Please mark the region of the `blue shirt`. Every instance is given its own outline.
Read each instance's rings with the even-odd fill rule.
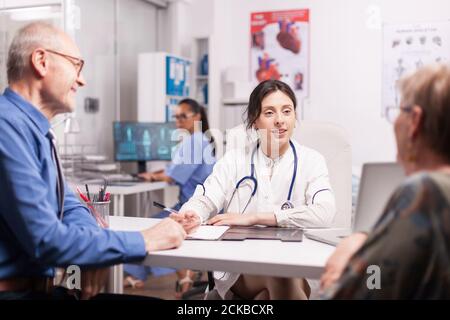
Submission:
[[[40,111],[9,88],[0,97],[0,279],[21,276],[53,276],[55,267],[62,267],[74,264],[83,267],[99,267],[142,259],[146,256],[144,239],[139,232],[116,232],[98,227],[87,208],[81,204],[66,184],[65,189],[64,215],[62,221],[58,217],[58,202],[56,189],[57,171],[51,155],[50,141],[46,136],[50,128],[50,123]]]
[[[185,137],[176,151],[171,163],[166,169],[166,174],[172,178],[180,188],[180,195],[179,200],[181,205],[188,201],[192,196],[198,184],[202,184],[211,173],[216,160],[213,154],[213,148],[208,138],[201,132],[194,132],[192,135]]]

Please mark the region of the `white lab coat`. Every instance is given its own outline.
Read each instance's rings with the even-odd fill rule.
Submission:
[[[294,169],[294,158],[292,148],[288,149],[286,153],[277,160],[270,160],[259,147],[255,156],[255,176],[258,182],[257,192],[250,202],[244,214],[260,212],[274,212],[279,227],[325,227],[330,225],[336,212],[334,195],[329,180],[327,167],[324,157],[315,150],[301,145],[291,139],[296,149],[298,158],[297,174],[291,201],[294,205],[294,209],[281,210],[282,205],[287,199]],[[250,162],[255,145],[247,147],[228,151],[216,164],[211,175],[204,181],[205,195],[203,195],[203,189],[199,186],[191,199],[181,207],[181,211],[194,210],[205,221],[225,208],[231,200],[227,212],[234,213],[242,212],[252,192],[253,183],[248,181],[241,184],[233,199],[231,198],[237,182],[243,177],[250,175]],[[241,274],[222,272],[214,272],[215,284],[219,294],[223,298]]]

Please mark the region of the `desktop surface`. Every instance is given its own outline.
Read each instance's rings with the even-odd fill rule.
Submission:
[[[306,239],[301,242],[288,242],[277,240],[248,239],[241,241],[229,241],[185,240],[179,248],[151,253],[139,264],[150,266],[172,267],[180,269],[185,268],[204,270],[216,270],[259,275],[293,277],[304,277],[316,279],[320,278],[327,260],[334,251],[334,247],[318,242]],[[140,231],[152,226],[161,221],[161,219],[157,219],[126,217],[114,217],[110,216],[110,226],[112,230],[129,231]]]

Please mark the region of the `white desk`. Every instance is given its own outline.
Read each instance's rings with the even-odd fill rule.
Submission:
[[[113,208],[115,216],[124,216],[124,195],[139,194],[163,189],[169,186],[166,182],[140,182],[138,183],[129,185],[121,186],[108,186],[107,191],[112,195],[113,199],[114,208]],[[138,205],[137,212],[140,213],[140,201],[138,201]]]
[[[124,216],[124,197],[127,195],[137,194],[139,198],[139,194],[154,191],[161,190],[169,186],[166,182],[138,182],[136,183],[124,183],[124,185],[116,186],[107,186],[107,192],[111,193],[113,204],[113,211],[114,215],[119,216]],[[69,184],[76,194],[74,186],[78,185],[83,192],[84,190],[84,184],[74,182],[70,182]],[[97,185],[89,184],[90,192],[92,193],[97,191],[101,186]],[[138,201],[138,207],[137,212],[140,213],[140,201]]]
[[[125,214],[125,210],[124,197],[127,195],[131,195],[135,194],[138,196],[137,207],[137,213],[141,214],[140,203],[141,205],[140,196],[141,194],[153,191],[162,190],[170,185],[165,182],[140,182],[138,183],[124,183],[124,185],[108,186],[106,191],[111,194],[113,203],[113,215],[123,217]],[[123,265],[118,265],[111,268],[110,275],[110,283],[108,287],[108,292],[123,293]],[[84,183],[73,181],[68,181],[69,185],[76,195],[76,186],[80,186],[80,190],[84,191]],[[102,185],[89,184],[90,192],[91,193],[97,192]],[[111,223],[113,223],[113,219],[111,219]]]
[[[184,241],[180,248],[152,253],[141,263],[144,265],[170,267],[178,269],[187,268],[201,270],[214,270],[259,275],[293,277],[302,277],[318,279],[322,273],[327,259],[334,252],[335,247],[308,239],[304,237],[302,242],[283,242],[276,240],[215,241],[189,240]],[[110,217],[111,228],[115,230],[132,231],[141,230],[149,227],[160,221],[157,219],[136,218],[124,217]],[[121,273],[115,274],[113,288],[116,293],[122,292],[123,281]]]

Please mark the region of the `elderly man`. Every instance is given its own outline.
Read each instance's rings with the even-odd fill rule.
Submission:
[[[107,278],[105,267],[115,264],[142,260],[148,252],[178,247],[187,234],[181,225],[168,218],[157,225],[142,232],[120,232],[99,228],[87,208],[80,203],[64,182],[60,168],[49,121],[58,113],[73,112],[75,105],[75,95],[78,89],[86,84],[82,74],[83,61],[75,43],[68,35],[54,26],[39,22],[24,26],[13,39],[8,55],[7,72],[9,86],[0,97],[0,298],[24,299],[50,297],[48,284],[52,281],[55,267],[65,267],[69,265],[78,265],[83,269],[82,284],[82,298],[89,298],[97,294]]]

